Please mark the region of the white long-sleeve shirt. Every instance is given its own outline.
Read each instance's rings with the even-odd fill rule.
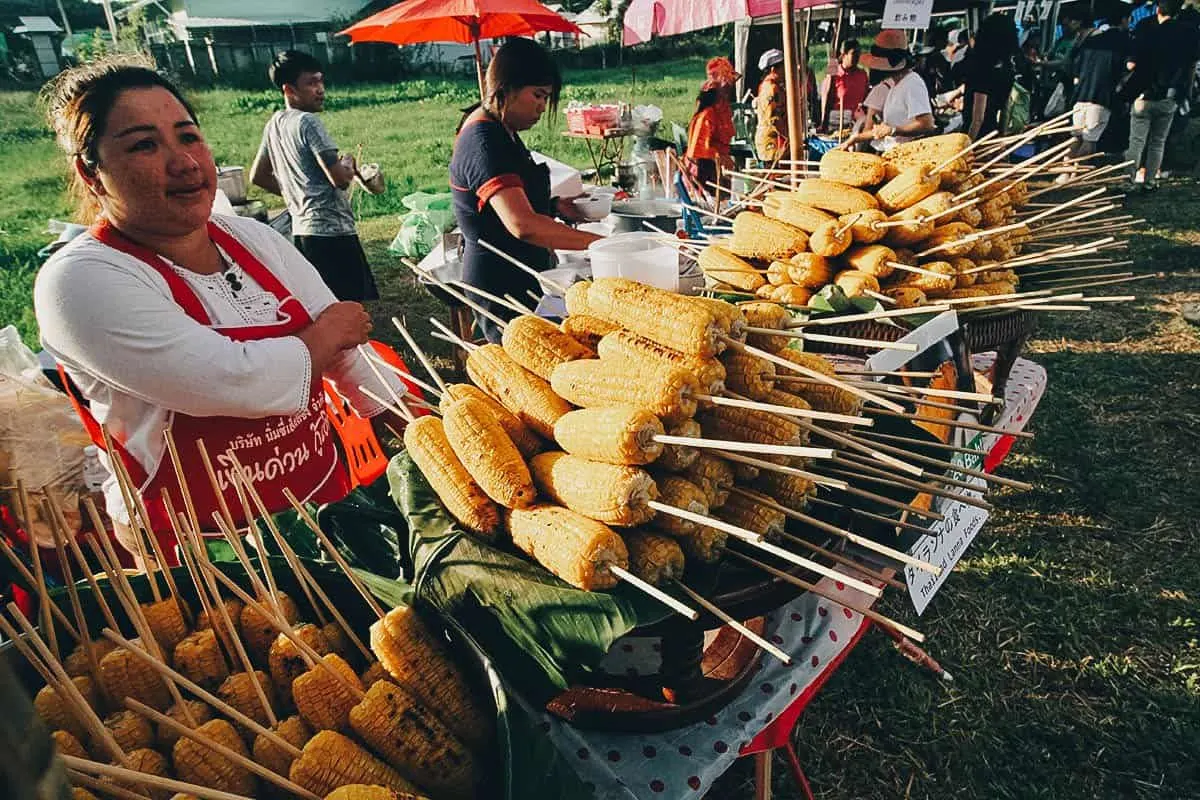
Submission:
[[[224,274],[202,275],[171,264],[199,298],[214,327],[198,324],[175,302],[163,277],[149,265],[83,234],[53,256],[40,271],[34,287],[34,304],[44,346],[65,368],[91,406],[92,413],[152,475],[166,452],[162,433],[173,411],[197,417],[220,416],[251,418],[297,414],[307,402],[313,365],[306,345],[296,335],[241,343],[221,334],[219,328],[276,323],[279,300],[234,264],[229,271],[243,287],[235,292]],[[214,219],[256,256],[305,307],[313,319],[337,300],[316,271],[290,243],[271,228],[253,220],[215,215]],[[358,389],[361,384],[387,397],[372,369],[355,351],[346,351],[325,374],[363,417],[375,416],[384,409]],[[108,510],[114,520],[129,522],[115,478],[110,477],[104,488]],[[404,394],[404,385],[391,373],[380,370],[395,392]]]

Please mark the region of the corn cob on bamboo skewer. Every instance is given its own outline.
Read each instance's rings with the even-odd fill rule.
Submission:
[[[300,750],[273,732],[242,712],[226,703],[214,694],[188,679],[177,671],[155,659],[111,629],[106,629],[103,634],[108,639],[172,681],[184,687],[217,710],[248,729],[272,742],[278,748],[295,756],[299,755]]]
[[[612,565],[628,568],[628,552],[622,539],[606,525],[553,504],[540,504],[528,509],[513,509],[505,511],[505,522],[515,545],[564,581],[586,591],[611,588],[618,579],[608,568]]]
[[[716,355],[722,348],[720,336],[728,331],[723,330],[722,321],[710,310],[680,295],[620,278],[604,278],[593,281],[587,292],[587,304],[592,314],[618,324],[643,337],[680,352],[701,357]]]
[[[595,461],[633,466],[651,463],[662,454],[664,447],[655,437],[666,434],[662,422],[650,412],[635,406],[615,406],[604,408],[582,409],[570,412],[559,419],[555,426],[555,439],[565,452]]]
[[[450,405],[442,421],[446,438],[460,462],[475,481],[492,500],[506,507],[527,507],[533,503],[536,495],[529,469],[520,452],[485,404],[471,398],[465,398]]]
[[[644,503],[657,497],[657,489],[648,473],[635,467],[621,466],[592,461],[559,451],[539,454],[531,460],[530,467],[534,480],[542,494],[576,513],[609,525],[627,527],[647,523],[654,514]]]
[[[565,401],[583,407],[603,407],[633,404],[644,408],[659,417],[665,425],[678,423],[693,416],[696,411],[695,395],[699,393],[699,387],[694,375],[681,368],[664,368],[641,374],[631,365],[623,361],[616,362],[599,359],[585,359],[562,364],[553,373],[550,386]]]
[[[289,776],[291,780],[324,797],[339,786],[356,783],[385,786],[398,792],[418,794],[418,789],[393,768],[371,755],[346,736],[333,731],[320,731],[306,744],[300,757],[293,764]]]
[[[528,315],[520,315],[511,320],[502,332],[502,347],[520,365],[544,380],[548,380],[555,367],[562,363],[583,358],[595,358],[595,353],[560,330],[550,322],[539,317]]]
[[[654,501],[650,501],[651,507],[660,512],[688,519],[700,525],[705,525],[721,529],[735,538],[771,553],[778,557],[835,580],[840,580],[845,584],[878,598],[882,593],[879,589],[856,579],[828,568],[764,541],[757,535],[752,532],[718,519],[695,514]]]
[[[245,795],[224,791],[179,780],[148,775],[122,767],[64,755],[62,757],[67,767],[74,773],[95,774],[137,785],[151,786],[181,793],[206,800],[256,800]],[[97,786],[103,787],[103,791],[114,791],[118,788],[105,783],[96,782]]]
[[[476,483],[455,453],[444,431],[442,421],[434,416],[426,416],[408,425],[404,433],[405,447],[451,515],[465,528],[489,539],[494,537],[500,521],[499,512],[495,504]]]

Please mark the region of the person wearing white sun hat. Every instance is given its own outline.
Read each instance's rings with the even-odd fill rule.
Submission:
[[[862,142],[869,142],[874,151],[885,152],[897,144],[930,134],[936,129],[928,90],[923,79],[912,69],[914,62],[904,32],[896,29],[883,29],[876,37],[869,52],[862,57],[862,63],[874,74],[884,73],[884,77],[874,86],[864,102],[867,112],[860,129],[838,147],[848,149]]]
[[[780,49],[769,49],[759,57],[758,67],[762,75],[753,105],[757,118],[755,137],[755,148],[758,158],[763,161],[772,162],[781,157],[787,152],[787,110],[786,89],[782,68],[784,56]]]

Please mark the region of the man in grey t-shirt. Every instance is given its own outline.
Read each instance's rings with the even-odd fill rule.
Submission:
[[[296,50],[278,54],[269,71],[272,82],[283,92],[286,108],[275,113],[265,126],[262,142],[251,170],[251,182],[267,191],[283,196],[291,217],[295,245],[316,268],[339,300],[360,302],[379,298],[376,286],[358,236],[346,191],[358,171],[352,155],[339,155],[338,148],[317,115],[324,108],[325,90],[321,63],[310,55]]]

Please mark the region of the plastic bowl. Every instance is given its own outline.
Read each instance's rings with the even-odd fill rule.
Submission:
[[[608,216],[612,209],[613,199],[612,195],[602,194],[576,198],[573,202],[575,207],[584,218],[591,221],[599,221]]]

